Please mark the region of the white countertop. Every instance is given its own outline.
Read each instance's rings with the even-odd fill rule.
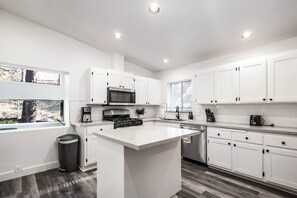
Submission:
[[[112,125],[115,123],[111,121],[107,121],[103,120],[101,121],[95,121],[88,123],[76,122],[78,123],[71,123],[71,125],[78,127],[86,127],[93,126],[108,125]]]
[[[198,131],[184,129],[168,127],[160,126],[135,126],[137,127],[120,128],[113,130],[107,130],[94,133],[97,136],[125,146],[136,150],[140,150],[158,145],[181,139],[187,137],[200,134],[200,132]]]

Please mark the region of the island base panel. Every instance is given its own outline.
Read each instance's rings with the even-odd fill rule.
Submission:
[[[97,185],[97,196],[106,198],[110,197],[125,198],[136,198],[140,197],[145,198],[167,198],[174,197],[175,194],[181,190],[181,149],[179,140],[138,151],[110,141],[99,137],[98,142]]]

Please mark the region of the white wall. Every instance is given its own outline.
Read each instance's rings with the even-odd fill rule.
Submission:
[[[144,76],[147,77],[152,78],[156,78],[155,73],[152,72],[136,65],[130,62],[126,61],[125,62],[125,71],[127,72],[131,72],[135,74],[136,75]]]
[[[84,73],[88,67],[109,68],[111,61],[111,55],[61,34],[18,17],[0,9],[0,62],[10,63],[69,72],[70,90],[70,119],[75,119],[79,117],[81,104],[85,104],[86,96],[86,85],[84,79]],[[28,169],[40,170],[40,165],[45,164],[52,164],[57,165],[57,146],[55,142],[55,137],[69,132],[73,132],[71,128],[64,128],[60,130],[43,130],[20,133],[9,134],[5,133],[0,133],[0,180],[7,177],[4,174],[13,172],[16,164]],[[142,73],[145,75],[152,75],[146,70],[142,69],[135,65],[131,67],[127,67],[129,72]],[[101,114],[99,106],[94,114]]]
[[[162,79],[162,91],[167,89],[167,83],[192,78],[196,71],[206,68],[213,67],[225,64],[244,60],[268,55],[284,51],[297,49],[297,37],[288,39],[252,49],[226,55],[204,61],[182,66],[168,70],[163,71],[156,73],[157,78]],[[297,104],[271,104],[269,105],[230,105],[210,106],[215,112],[217,121],[222,122],[226,122],[243,123],[248,124],[250,114],[260,114],[265,115],[267,122],[273,123],[277,126],[297,127],[297,113],[296,115]],[[204,109],[208,106],[201,106],[193,103],[193,111],[195,119],[205,121],[205,116]],[[162,102],[166,103],[167,93],[163,91],[161,96]],[[175,114],[171,113],[167,113],[167,117],[174,117]],[[188,115],[182,115],[184,119]]]

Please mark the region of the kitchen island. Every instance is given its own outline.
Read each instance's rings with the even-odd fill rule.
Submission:
[[[172,197],[181,190],[181,150],[180,139],[200,134],[200,132],[191,130],[159,126],[138,126],[134,127],[122,128],[114,130],[100,131],[93,134],[98,136],[97,145],[98,152],[97,171],[97,197],[107,198],[111,198],[115,197],[120,198],[168,198]]]

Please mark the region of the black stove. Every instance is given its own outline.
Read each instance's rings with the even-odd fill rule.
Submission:
[[[124,127],[134,126],[138,126],[143,124],[143,122],[141,119],[131,118],[130,119],[130,115],[129,110],[123,109],[110,109],[108,110],[104,110],[103,113],[103,119],[109,121],[113,121],[114,123],[114,129]]]

